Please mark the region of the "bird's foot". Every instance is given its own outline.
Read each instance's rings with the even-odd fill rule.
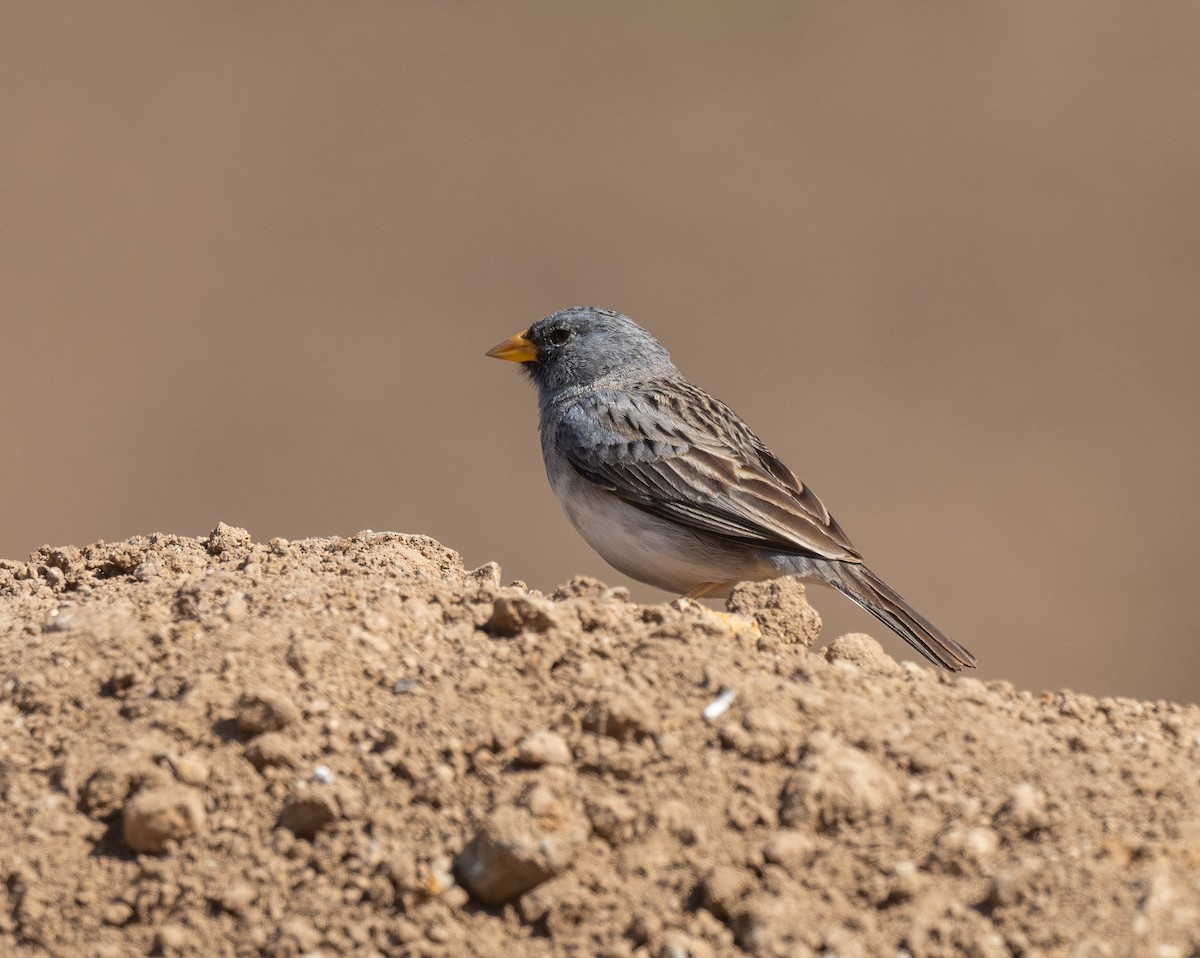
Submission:
[[[681,597],[681,599],[690,600],[697,600],[706,596],[715,590],[729,583],[715,582],[703,582]]]
[[[672,601],[671,606],[677,610],[683,612],[694,610],[698,612],[706,619],[719,623],[720,630],[731,636],[742,635],[748,635],[756,637],[761,634],[761,630],[756,620],[747,616],[711,609],[699,602],[689,594]]]

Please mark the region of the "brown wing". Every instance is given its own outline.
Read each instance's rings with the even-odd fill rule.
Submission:
[[[573,468],[590,481],[647,512],[710,533],[776,551],[853,562],[862,559],[819,499],[790,472],[729,408],[686,381],[672,380],[632,392],[601,391],[576,400],[561,416],[556,427],[556,444]]]

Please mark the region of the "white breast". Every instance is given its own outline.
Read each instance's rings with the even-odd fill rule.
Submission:
[[[733,582],[775,577],[780,573],[769,567],[750,550],[712,537],[694,533],[682,526],[660,519],[632,506],[589,482],[564,463],[560,468],[547,469],[552,488],[565,514],[582,537],[613,567],[634,579],[682,595],[704,582]]]

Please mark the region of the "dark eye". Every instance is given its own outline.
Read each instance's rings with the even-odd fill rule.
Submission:
[[[551,330],[548,335],[549,342],[553,345],[558,346],[563,345],[571,339],[573,335],[572,331],[564,327],[559,327]]]

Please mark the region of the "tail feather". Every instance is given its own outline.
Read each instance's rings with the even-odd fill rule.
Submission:
[[[976,659],[972,653],[951,639],[911,606],[903,597],[865,566],[857,563],[816,560],[812,564],[820,577],[831,586],[852,600],[893,630],[925,658],[934,664],[951,671],[957,671],[965,667],[975,667]]]

